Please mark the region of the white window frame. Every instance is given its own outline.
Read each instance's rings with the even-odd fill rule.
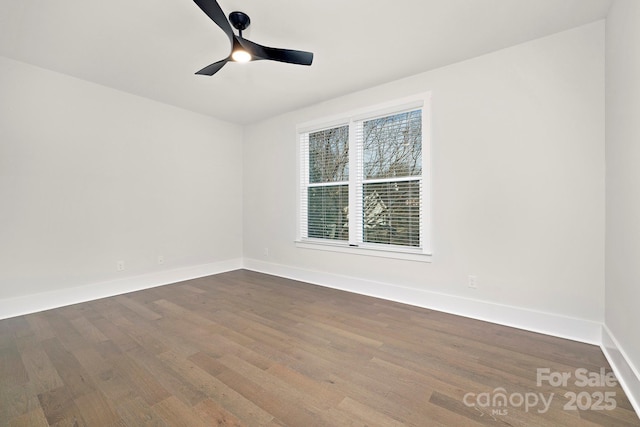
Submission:
[[[303,123],[297,126],[298,174],[297,233],[296,246],[300,248],[322,250],[409,260],[430,262],[432,254],[431,241],[431,205],[430,201],[431,185],[431,92],[426,92],[412,96],[369,107],[354,110],[340,115]],[[361,242],[356,240],[362,234],[358,227],[362,227],[362,219],[356,215],[353,208],[361,195],[356,193],[362,189],[362,179],[356,171],[361,170],[362,162],[355,147],[356,126],[364,121],[417,109],[421,109],[422,127],[422,167],[420,241],[420,247],[399,246]],[[306,237],[307,217],[307,194],[309,171],[308,140],[303,140],[310,133],[349,124],[349,242]],[[329,183],[332,185],[345,183]]]

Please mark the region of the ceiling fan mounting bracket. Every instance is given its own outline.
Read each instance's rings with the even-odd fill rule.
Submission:
[[[238,11],[234,11],[229,14],[229,21],[233,27],[239,31],[243,31],[250,26],[250,19],[248,15],[242,12]]]

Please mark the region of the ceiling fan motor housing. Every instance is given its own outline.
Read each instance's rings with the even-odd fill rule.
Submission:
[[[234,11],[229,14],[229,20],[233,27],[240,31],[243,31],[250,26],[250,19],[248,15],[242,12],[238,11]]]

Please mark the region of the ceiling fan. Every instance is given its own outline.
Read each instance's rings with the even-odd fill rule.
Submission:
[[[229,61],[236,62],[245,62],[259,60],[270,60],[302,65],[311,65],[313,58],[313,53],[304,51],[275,48],[260,45],[242,37],[242,33],[250,24],[250,20],[249,16],[242,12],[236,11],[230,13],[228,20],[216,0],[193,0],[206,15],[214,21],[225,33],[228,37],[231,43],[231,54],[226,58],[209,65],[196,72],[196,74],[211,76],[217,72]],[[238,30],[238,35],[234,35],[231,25]]]

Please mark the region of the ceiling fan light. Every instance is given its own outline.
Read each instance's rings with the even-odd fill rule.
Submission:
[[[250,54],[244,50],[238,49],[233,52],[231,56],[234,61],[237,62],[249,62],[252,58]]]

